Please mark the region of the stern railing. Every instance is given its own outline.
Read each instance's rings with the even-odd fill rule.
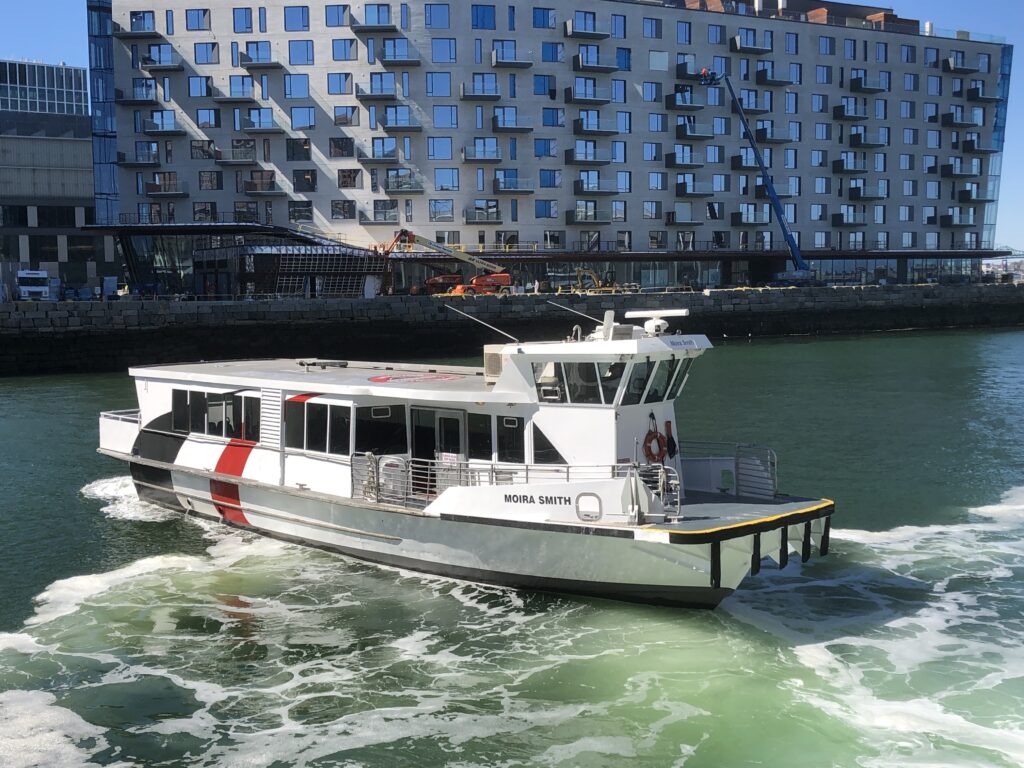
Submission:
[[[778,494],[777,477],[777,457],[772,449],[758,445],[711,442],[683,441],[679,443],[684,489],[723,493],[754,498],[773,498]]]

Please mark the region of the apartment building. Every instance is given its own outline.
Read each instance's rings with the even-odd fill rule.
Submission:
[[[86,69],[58,64],[0,60],[0,300],[13,297],[16,273],[20,270],[42,270],[78,295],[92,295],[92,289],[100,287],[104,275],[119,275],[114,239],[82,229],[94,221],[94,189]]]
[[[701,70],[729,76],[763,154],[799,246],[823,279],[847,282],[910,280],[978,271],[979,259],[992,253],[1013,47],[966,31],[945,32],[882,8],[814,0],[768,0],[736,4],[711,0],[598,0],[585,6],[557,1],[329,3],[294,0],[218,3],[197,0],[90,0],[97,169],[97,205],[107,223],[150,235],[202,224],[315,228],[363,244],[387,240],[402,226],[441,242],[526,260],[646,264],[621,275],[647,283],[763,281],[785,265],[787,251],[726,83],[702,84]]]

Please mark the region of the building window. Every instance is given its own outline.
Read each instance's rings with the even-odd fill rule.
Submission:
[[[432,97],[449,97],[452,95],[451,88],[451,73],[445,72],[428,72],[426,75],[426,95]]]
[[[288,202],[288,213],[289,221],[293,223],[313,222],[313,205],[311,201],[296,201],[292,200]]]
[[[288,44],[289,50],[289,63],[292,65],[314,65],[314,48],[312,40],[290,40]]]
[[[197,65],[219,64],[219,58],[218,43],[195,43],[194,50],[195,61]]]
[[[655,39],[660,39],[662,36],[662,30],[661,19],[644,17],[642,21],[642,35],[644,38]]]
[[[233,11],[233,31],[236,33],[253,33],[253,20],[251,8],[235,8]]]
[[[284,9],[284,29],[289,32],[296,31],[309,31],[309,11],[308,6],[286,6]]]
[[[448,29],[450,26],[450,12],[448,4],[426,4],[424,8],[425,27],[431,29]]]
[[[547,62],[560,62],[564,60],[564,49],[562,43],[542,42],[542,61]]]
[[[338,169],[338,185],[339,189],[362,189],[362,171],[359,169]]]
[[[433,38],[431,41],[431,60],[435,63],[452,63],[456,62],[456,40],[453,38]]]
[[[292,107],[290,110],[291,122],[291,126],[293,130],[303,130],[315,128],[315,107]]]
[[[210,11],[207,9],[191,9],[186,11],[186,29],[191,31],[210,30]]]
[[[356,205],[354,200],[331,200],[331,217],[335,220],[352,220],[356,219]]]
[[[725,34],[725,29],[723,25],[709,24],[708,27],[708,43],[714,45],[719,45],[724,44]]]
[[[819,55],[835,55],[836,49],[836,40],[834,37],[821,35],[823,36],[819,36]]]
[[[349,22],[350,5],[329,4],[325,8],[325,26],[330,27],[340,27],[347,26]]]
[[[292,99],[304,98],[309,98],[309,76],[305,74],[297,75],[284,75],[285,94],[285,98]]]
[[[357,56],[357,49],[356,40],[352,39],[334,39],[332,42],[332,58],[336,61],[347,61],[356,60]]]
[[[307,138],[300,138],[296,139],[290,138],[286,140],[286,157],[288,161],[307,161],[311,160],[311,141]]]
[[[353,78],[351,73],[328,73],[327,77],[328,81],[328,93],[334,95],[351,94],[353,91]]]
[[[456,128],[458,125],[458,120],[457,107],[453,105],[435,105],[433,108],[433,122],[435,128]]]
[[[492,30],[496,29],[495,16],[495,5],[481,5],[473,4],[471,7],[471,25],[473,29],[477,29]]]
[[[198,109],[196,113],[196,123],[198,128],[215,128],[220,126],[220,109]]]
[[[428,201],[428,217],[431,222],[454,222],[454,201],[451,199],[432,199]]]
[[[329,144],[329,153],[331,158],[349,158],[354,157],[354,139],[350,137],[331,137]]]
[[[336,106],[334,109],[334,122],[335,126],[357,126],[360,124],[358,107],[352,106]]]
[[[315,192],[317,189],[317,171],[314,169],[303,169],[301,170],[293,170],[292,175],[293,188],[295,192]]]
[[[556,24],[556,17],[554,9],[544,8],[535,8],[533,10],[533,27],[540,29],[554,29]]]
[[[221,171],[199,171],[199,187],[201,191],[214,191],[223,189],[223,180]]]

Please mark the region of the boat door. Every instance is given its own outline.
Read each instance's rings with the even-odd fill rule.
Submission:
[[[414,492],[432,494],[439,493],[448,487],[460,484],[462,468],[466,459],[465,436],[465,413],[461,411],[412,407],[411,414],[413,432],[412,453]]]

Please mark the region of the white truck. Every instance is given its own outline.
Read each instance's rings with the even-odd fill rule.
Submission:
[[[23,300],[38,300],[47,301],[51,299],[51,285],[48,273],[43,270],[19,270],[16,274],[16,283],[15,290],[16,298]]]

